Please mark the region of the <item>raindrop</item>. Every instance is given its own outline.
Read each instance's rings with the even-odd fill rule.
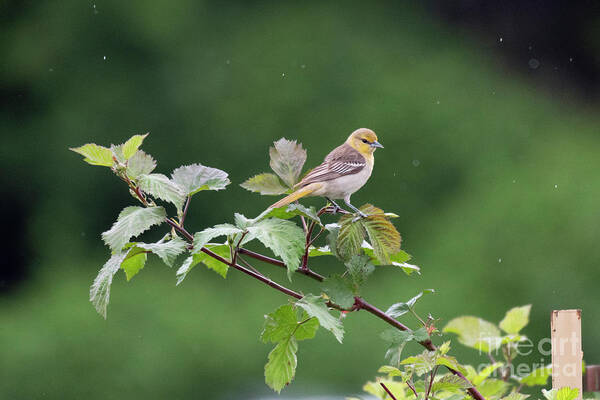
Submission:
[[[420,161],[418,159],[414,159],[412,162],[412,165],[416,167],[418,167],[420,165]]]
[[[55,70],[53,68],[49,68],[49,72],[53,72]]]
[[[498,258],[498,263],[501,263],[502,262],[502,258]]]
[[[96,7],[96,4],[93,4],[93,10],[94,14],[98,14],[98,11]]]
[[[282,77],[285,77],[285,73],[282,73]]]
[[[569,62],[573,62],[573,57],[570,57],[569,60]]]
[[[513,179],[512,183],[515,184],[516,183],[516,179]]]
[[[303,63],[301,66],[302,69],[305,69],[306,67],[305,63],[304,65]]]
[[[558,184],[555,184],[554,187],[556,189],[558,189]]]
[[[108,58],[105,56],[103,56],[103,60],[106,60]]]
[[[503,42],[503,38],[501,36],[499,39],[500,44],[501,43]]]
[[[537,69],[540,65],[540,64],[539,60],[535,59],[536,58],[531,58],[528,62],[529,67],[532,69]]]

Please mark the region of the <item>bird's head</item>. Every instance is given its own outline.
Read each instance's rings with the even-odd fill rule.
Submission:
[[[376,148],[384,148],[377,140],[377,135],[372,130],[365,128],[360,128],[353,132],[348,138],[346,142],[347,143],[362,154],[365,155],[369,155],[373,153]]]

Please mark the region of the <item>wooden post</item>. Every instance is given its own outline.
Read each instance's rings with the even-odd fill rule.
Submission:
[[[578,399],[582,400],[582,361],[583,357],[581,341],[581,310],[553,310],[551,316],[551,333],[552,355],[552,385],[553,389],[559,389],[563,387],[579,388],[579,394]]]

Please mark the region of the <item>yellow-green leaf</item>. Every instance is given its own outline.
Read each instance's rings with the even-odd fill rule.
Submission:
[[[113,156],[112,151],[108,148],[94,144],[95,143],[91,143],[75,148],[70,148],[70,150],[75,152],[84,156],[84,161],[92,165],[111,167],[113,164]]]

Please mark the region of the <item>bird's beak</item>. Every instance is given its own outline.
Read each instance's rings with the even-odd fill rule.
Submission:
[[[378,142],[379,141],[375,141],[371,143],[370,146],[376,148],[383,148],[385,147]]]

